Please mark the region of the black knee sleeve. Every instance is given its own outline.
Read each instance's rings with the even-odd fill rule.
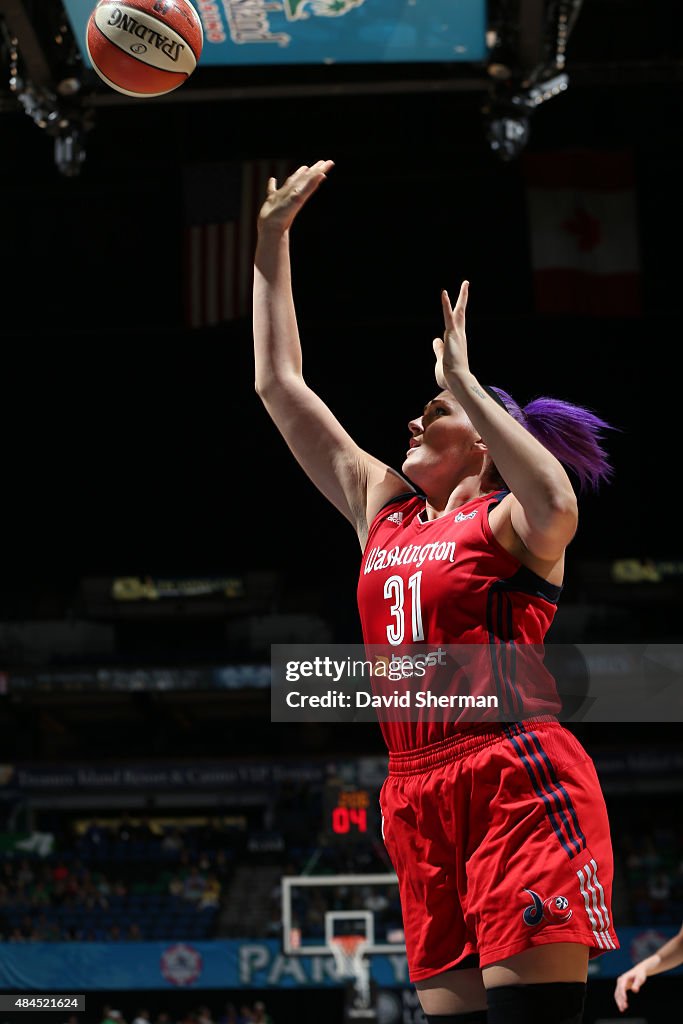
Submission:
[[[551,983],[504,986],[487,990],[488,1016],[488,1024],[581,1024],[586,990],[585,983],[569,983],[555,982]]]
[[[468,1013],[451,1015],[425,1015],[426,1024],[487,1024],[487,1010],[481,1010]]]

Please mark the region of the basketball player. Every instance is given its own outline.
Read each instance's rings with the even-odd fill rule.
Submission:
[[[363,551],[358,596],[365,645],[407,642],[478,644],[502,655],[488,667],[510,702],[519,696],[508,653],[541,642],[552,620],[562,583],[565,551],[577,528],[577,500],[560,458],[586,483],[595,484],[611,472],[598,439],[605,423],[586,410],[554,399],[538,399],[522,411],[506,393],[482,385],[469,369],[465,325],[468,284],[463,282],[455,307],[443,292],[444,336],[433,341],[438,392],[409,423],[410,446],[400,474],[358,447],[305,380],[291,285],[288,234],[296,216],[334,166],[330,160],[297,169],[279,189],[271,178],[259,216],[254,285],[255,389],[295,457],[317,487],[355,528]],[[618,947],[610,913],[612,856],[607,815],[593,763],[576,739],[550,714],[527,721],[466,724],[453,720],[380,723],[389,749],[389,774],[381,793],[385,842],[399,879],[410,979],[415,983],[428,1024],[579,1024],[582,1016],[589,957]]]
[[[615,1001],[620,1011],[624,1012],[629,1007],[627,995],[629,990],[638,993],[642,986],[651,975],[665,972],[683,964],[683,925],[678,933],[671,939],[665,943],[654,953],[636,964],[618,977],[614,994]]]

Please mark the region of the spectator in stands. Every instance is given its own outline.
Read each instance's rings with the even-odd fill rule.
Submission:
[[[172,854],[180,852],[183,848],[183,842],[181,834],[177,828],[167,830],[161,842],[161,849],[166,853]]]
[[[374,912],[380,912],[386,909],[389,905],[389,901],[385,893],[374,887],[367,886],[363,888],[361,895],[364,909]]]
[[[128,893],[128,887],[122,879],[118,879],[113,885],[112,891],[115,896],[125,897]]]
[[[621,975],[617,980],[614,995],[615,1001],[620,1011],[624,1012],[628,1007],[628,990],[637,994],[649,976],[664,972],[683,964],[683,925],[678,933],[670,940],[661,946],[655,953],[639,962]]]
[[[52,875],[55,882],[65,882],[69,876],[69,870],[62,860],[59,860],[53,869]]]
[[[267,1013],[265,1005],[261,1000],[254,1003],[252,1021],[253,1019],[253,1024],[273,1024],[272,1017]]]
[[[109,905],[108,898],[111,894],[112,888],[110,883],[103,874],[98,873],[93,876],[93,883],[101,901],[101,905],[105,908]]]
[[[641,868],[652,869],[656,869],[660,864],[660,857],[651,836],[647,836],[638,843],[638,849],[632,852],[629,856],[627,862],[627,866],[631,869]]]
[[[660,915],[665,911],[671,896],[671,881],[666,873],[660,871],[648,880],[648,895],[651,901],[653,913]]]
[[[219,907],[221,891],[221,885],[218,879],[214,874],[210,874],[207,878],[205,887],[198,901],[198,909],[203,910],[209,908],[214,908]]]
[[[119,842],[129,842],[133,841],[135,837],[136,829],[128,813],[124,813],[118,826],[117,835]]]
[[[213,871],[221,882],[227,878],[230,872],[230,862],[224,850],[218,850],[215,855],[213,865]]]
[[[58,879],[53,882],[51,890],[51,901],[53,906],[63,906],[70,902],[73,902],[73,899],[67,891],[66,882],[62,879]]]
[[[132,1023],[133,1024],[150,1024],[151,1018],[150,1011],[147,1009],[139,1009]]]
[[[145,818],[138,823],[136,831],[136,839],[140,842],[152,842],[156,837],[148,818]]]
[[[192,865],[183,882],[183,887],[182,894],[183,898],[191,902],[198,903],[206,887],[206,877],[200,873],[197,865]]]
[[[138,923],[132,922],[129,926],[126,936],[127,941],[143,941],[144,937],[143,933]]]
[[[238,1016],[236,1007],[232,1002],[228,1002],[225,1006],[224,1012],[219,1016],[217,1024],[240,1024],[240,1020]]]
[[[91,822],[83,833],[83,843],[78,845],[90,846],[97,848],[107,842],[109,838],[108,831],[98,822]]]
[[[21,887],[29,886],[35,881],[35,875],[28,860],[24,858],[20,863],[19,867],[16,873],[16,884]]]
[[[41,881],[37,881],[35,885],[32,886],[30,893],[30,902],[33,907],[42,907],[50,905],[52,901],[51,895],[45,883]]]
[[[35,924],[33,934],[36,941],[59,941],[62,937],[60,929],[55,921],[48,919],[46,915],[42,913]]]
[[[101,886],[96,884],[92,878],[88,876],[78,894],[80,903],[90,909],[94,908],[98,908],[106,909],[109,904],[108,900]],[[111,887],[105,886],[105,889]]]
[[[103,1015],[100,1024],[126,1024],[126,1023],[120,1011],[109,1006],[105,1005],[103,1009]]]

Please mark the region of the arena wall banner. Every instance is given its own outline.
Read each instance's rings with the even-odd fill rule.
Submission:
[[[41,692],[62,693],[89,692],[178,692],[224,690],[268,689],[270,685],[270,666],[262,664],[240,664],[236,665],[189,667],[160,666],[156,667],[122,667],[106,666],[87,668],[64,668],[0,673],[0,692]]]
[[[486,57],[486,0],[423,0],[418,4],[408,0],[242,0],[193,0],[203,24],[204,46],[199,66],[364,63],[374,64],[412,62],[479,62]],[[86,64],[91,65],[84,43],[88,18],[94,5],[93,0],[65,0],[65,7]]]
[[[0,794],[5,790],[26,795],[72,792],[117,792],[138,791],[142,788],[149,790],[174,791],[218,790],[224,793],[269,789],[279,784],[294,783],[312,785],[321,783],[325,776],[325,765],[312,762],[280,763],[269,761],[242,762],[225,760],[187,763],[178,762],[93,764],[89,763],[42,764],[38,763],[0,764]]]
[[[186,989],[247,989],[327,987],[337,984],[332,957],[319,956],[305,957],[284,955],[277,939],[264,940],[220,940],[195,942],[67,943],[5,943],[0,961],[0,990],[32,992]],[[647,956],[675,934],[677,928],[663,927],[654,929],[630,928],[617,929],[622,949],[608,952],[590,962],[590,978],[615,978],[635,962]],[[379,987],[402,988],[409,985],[405,955],[372,957],[372,977]],[[683,966],[675,973],[683,974]]]

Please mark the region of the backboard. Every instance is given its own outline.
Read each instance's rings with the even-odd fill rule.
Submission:
[[[281,881],[282,891],[282,934],[283,952],[288,955],[333,955],[329,943],[340,935],[361,935],[365,936],[364,951],[365,955],[405,953],[405,946],[397,877],[391,873],[375,874],[351,874],[304,876],[284,876]]]

